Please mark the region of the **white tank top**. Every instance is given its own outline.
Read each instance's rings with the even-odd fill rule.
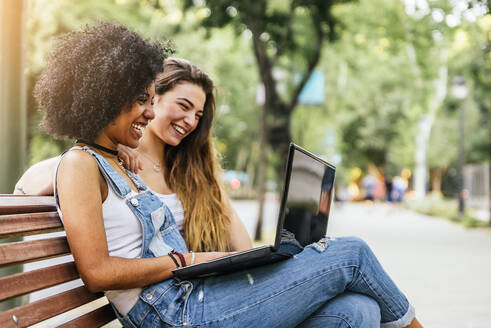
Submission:
[[[142,249],[142,230],[141,225],[137,217],[129,208],[124,201],[116,195],[110,186],[108,186],[108,195],[102,206],[103,215],[109,254],[110,256],[114,256],[126,258],[136,258],[140,257]],[[132,288],[134,289],[114,290],[106,291],[105,295],[113,304],[120,313],[125,316],[137,302],[142,289],[140,288]],[[136,191],[131,191],[128,196],[136,195]]]
[[[102,206],[104,223],[108,245],[109,255],[114,256],[128,258],[136,258],[140,256],[142,245],[142,232],[141,225],[138,219],[123,201],[115,195],[114,191],[109,186],[108,191],[108,195]],[[135,288],[131,289],[106,291],[105,295],[113,304],[120,313],[125,316],[137,302],[142,289],[140,288]],[[161,194],[154,192],[169,209],[173,215],[179,230],[182,234],[184,223],[184,212],[182,204],[175,194]],[[129,196],[137,194],[132,190]]]

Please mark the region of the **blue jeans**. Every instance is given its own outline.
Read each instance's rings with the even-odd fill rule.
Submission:
[[[389,277],[365,242],[358,238],[346,237],[334,239],[325,238],[318,242],[308,246],[300,253],[285,261],[227,275],[167,283],[157,284],[144,291],[136,305],[124,319],[125,325],[131,327],[263,327],[317,327],[322,325],[321,320],[329,309],[328,301],[348,291],[367,295],[376,302],[380,310],[381,327],[403,327],[409,324],[414,317],[414,310],[405,297]]]

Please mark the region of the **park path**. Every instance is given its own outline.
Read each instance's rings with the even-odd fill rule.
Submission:
[[[416,309],[417,316],[425,327],[434,328],[454,327],[463,328],[491,328],[491,229],[468,229],[447,220],[418,214],[393,204],[336,203],[332,208],[327,234],[332,236],[355,235],[361,237],[370,245],[386,270],[407,296]],[[243,220],[250,235],[254,229],[258,203],[250,201],[234,201],[233,205]],[[266,217],[263,230],[267,231],[274,225],[277,202],[272,198],[265,207]]]

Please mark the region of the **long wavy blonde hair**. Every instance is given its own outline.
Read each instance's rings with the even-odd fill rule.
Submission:
[[[215,112],[214,85],[208,75],[186,60],[174,58],[169,58],[164,61],[164,72],[157,77],[155,84],[156,94],[163,94],[172,89],[179,83],[189,82],[201,87],[205,93],[206,97],[203,114],[196,129],[176,146],[166,145],[164,149],[164,176],[169,187],[175,192],[182,203],[185,215],[184,228],[184,235],[188,249],[196,252],[205,251],[224,251],[230,249],[229,231],[230,227],[230,218],[226,210],[223,191],[218,180],[218,175],[221,171],[217,154],[213,146],[211,132]]]

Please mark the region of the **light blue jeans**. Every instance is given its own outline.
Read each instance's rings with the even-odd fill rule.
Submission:
[[[308,246],[292,258],[285,261],[231,274],[187,281],[168,280],[148,286],[143,290],[137,303],[121,321],[128,327],[269,327],[376,327],[380,321],[387,327],[402,327],[410,323],[414,316],[414,310],[385,272],[367,245],[361,239],[350,237],[334,239],[324,238],[317,243]],[[138,188],[138,195],[130,196],[131,187],[107,162],[104,158],[86,147],[73,147],[84,150],[93,155],[107,183],[140,221],[143,233],[142,257],[164,256],[172,249],[187,253],[186,245],[178,230],[171,212],[147,187],[139,177],[128,171],[128,175]],[[55,198],[61,216],[55,187]]]
[[[165,283],[153,285],[142,293],[138,302],[123,320],[126,327],[198,327],[203,328],[224,327],[330,327],[329,323],[335,321],[328,302],[341,300],[336,308],[342,309],[342,302],[348,302],[353,295],[345,292],[352,292],[367,295],[377,303],[378,309],[368,300],[369,307],[379,310],[381,327],[403,327],[409,324],[414,317],[414,309],[384,270],[366,243],[357,237],[344,237],[333,239],[327,238],[308,246],[301,252],[290,259],[281,262],[231,274],[187,281],[174,280],[171,284]],[[347,323],[354,327],[371,327],[364,323],[360,325],[357,321],[356,314],[352,314]],[[338,295],[342,295],[341,299],[333,299]]]

